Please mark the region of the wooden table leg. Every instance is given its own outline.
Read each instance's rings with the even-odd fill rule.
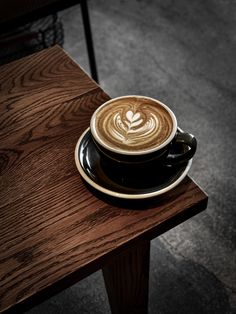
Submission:
[[[103,269],[103,274],[112,314],[148,314],[148,297],[149,275],[150,251],[150,241],[144,241],[129,249],[112,259]]]

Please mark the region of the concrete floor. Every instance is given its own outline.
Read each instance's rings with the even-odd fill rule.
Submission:
[[[236,63],[236,0],[201,0],[197,1],[179,0],[132,0],[100,1],[90,0],[89,4],[100,82],[103,89],[112,97],[129,94],[139,94],[154,97],[169,105],[176,114],[180,127],[194,134],[198,140],[198,149],[190,173],[191,177],[198,182],[209,195],[209,204],[207,210],[156,239],[152,241],[151,252],[150,287],[150,300],[149,313],[236,313],[236,258],[235,243],[236,165],[235,161],[236,111],[235,103]],[[103,314],[110,313],[108,302],[101,273],[97,272],[65,291],[27,312],[28,314],[45,313],[80,313]],[[64,11],[62,15],[65,31],[65,40],[64,49],[89,73],[86,49],[81,21],[80,6]]]

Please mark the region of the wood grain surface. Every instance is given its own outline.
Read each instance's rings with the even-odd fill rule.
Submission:
[[[182,184],[163,197],[145,202],[136,207],[135,203],[121,203],[117,200],[106,199],[87,188],[76,168],[74,160],[74,148],[81,133],[88,127],[90,118],[95,108],[110,98],[58,46],[49,49],[6,65],[0,68],[0,248],[0,312],[12,308],[17,304],[26,304],[48,296],[64,288],[103,266],[112,258],[128,247],[144,239],[151,239],[204,209],[207,203],[207,196],[189,177]]]
[[[103,274],[111,308],[113,314],[148,314],[148,308],[149,272],[150,254],[150,241],[141,241],[137,246],[132,247],[113,258],[103,267]]]

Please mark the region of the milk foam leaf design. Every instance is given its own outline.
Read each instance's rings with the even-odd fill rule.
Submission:
[[[127,110],[126,117],[131,123],[139,119],[140,118],[140,114],[139,112],[135,113],[133,113],[130,109],[128,112]]]
[[[127,121],[125,121],[125,122],[128,127],[128,131],[127,129],[128,133],[130,129],[131,130],[134,126],[135,127],[139,125],[143,122],[143,118],[142,120],[141,115],[139,112],[134,113],[134,112],[130,110],[126,112],[126,117]]]
[[[132,123],[132,127],[135,127],[139,125],[143,122],[143,119],[141,119]]]
[[[156,102],[149,99],[132,97],[129,97],[126,102],[122,98],[114,103],[112,102],[106,106],[102,107],[101,112],[98,112],[96,121],[95,121],[98,134],[101,138],[101,142],[108,147],[117,148],[125,151],[136,150],[147,150],[155,146],[161,145],[170,135],[173,128],[172,119],[168,111]]]

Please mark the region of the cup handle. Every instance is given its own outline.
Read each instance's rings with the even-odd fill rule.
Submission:
[[[195,137],[191,134],[183,132],[178,132],[176,135],[174,140],[171,145],[171,153],[167,156],[166,160],[166,164],[169,165],[175,165],[186,162],[187,161],[191,159],[194,155],[196,151],[197,145],[197,141]],[[174,153],[175,151],[175,147],[179,144],[180,144],[188,146],[188,148],[185,152],[181,153]]]

